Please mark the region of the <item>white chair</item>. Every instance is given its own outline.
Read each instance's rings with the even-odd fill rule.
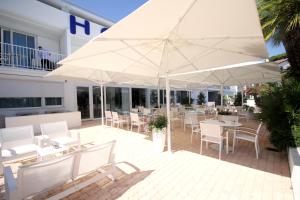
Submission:
[[[119,116],[117,112],[112,112],[112,117],[113,121],[112,122],[113,126],[116,124],[119,129],[120,126],[123,127],[123,124],[126,123],[127,123],[127,121],[119,118]]]
[[[146,115],[150,115],[151,113],[151,109],[145,108],[143,110],[143,114]]]
[[[221,159],[221,155],[223,146],[223,141],[225,138],[226,142],[226,151],[228,154],[228,136],[227,132],[225,136],[223,136],[223,130],[221,126],[219,125],[205,123],[201,122],[200,124],[200,128],[201,132],[200,135],[201,135],[200,154],[202,154],[202,144],[205,140],[207,148],[208,142],[214,143],[219,145],[219,159]]]
[[[139,109],[138,111],[138,108],[133,108],[132,107],[131,112],[138,113]]]
[[[234,123],[238,123],[239,117],[234,115],[218,115],[218,119],[222,121],[229,121]]]
[[[113,120],[111,111],[105,111],[105,119],[106,123],[105,121],[106,125],[108,125],[108,121],[112,127],[112,122]]]
[[[115,168],[113,150],[116,142],[114,141],[108,143],[94,146],[68,155],[27,165],[19,167],[16,179],[13,174],[11,167],[6,167],[4,170],[4,176],[6,193],[5,195],[7,200],[14,200],[25,199],[32,196],[35,196],[43,192],[48,191],[73,180],[74,184],[69,188],[49,198],[50,199],[61,199],[73,193],[98,181],[106,175],[114,181],[114,174]],[[84,180],[79,183],[74,181],[83,176],[90,174],[96,171],[104,172]],[[104,171],[103,167],[112,166],[107,169],[109,170]]]
[[[198,121],[196,113],[192,113],[189,112],[185,113],[185,114],[183,122],[184,120],[184,133],[186,129],[187,124],[188,126],[192,126],[193,122],[194,122]]]
[[[80,148],[80,136],[79,132],[75,131],[76,132],[68,130],[67,122],[65,121],[61,121],[57,122],[45,123],[40,125],[41,129],[41,132],[43,136],[47,136],[53,145],[63,147],[61,146],[67,147],[71,147],[75,146],[79,148]]]
[[[138,128],[138,133],[140,129],[140,127],[144,127],[146,123],[145,122],[140,120],[138,114],[136,113],[130,113],[131,129],[132,132],[133,126],[137,126]]]
[[[3,162],[7,161],[12,160],[20,159],[29,156],[37,156],[37,152],[39,148],[39,146],[35,144],[34,132],[33,131],[33,126],[29,125],[31,126],[25,126],[8,128],[0,129],[0,144],[1,142],[0,151],[0,172],[2,175],[3,169]]]
[[[238,140],[243,140],[251,142],[253,142],[255,146],[256,156],[257,160],[260,152],[259,145],[259,135],[262,124],[262,121],[258,126],[256,130],[255,130],[251,128],[246,127],[242,127],[237,130],[236,131],[234,135],[233,142],[233,151],[234,153],[235,142]]]

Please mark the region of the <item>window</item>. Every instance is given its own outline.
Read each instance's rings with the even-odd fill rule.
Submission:
[[[45,105],[48,106],[62,106],[62,98],[60,97],[46,97],[45,100]]]
[[[132,88],[132,108],[136,108],[138,106],[142,106],[146,107],[146,89],[142,88]]]
[[[0,108],[16,108],[33,107],[41,107],[41,98],[39,97],[22,97],[18,98],[0,98]]]
[[[106,110],[108,110],[120,112],[128,111],[130,110],[129,93],[129,88],[111,87],[106,87]]]

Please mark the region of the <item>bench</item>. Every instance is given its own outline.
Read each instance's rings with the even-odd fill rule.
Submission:
[[[116,141],[112,141],[107,143],[93,146],[89,148],[80,150],[71,154],[49,160],[39,162],[32,164],[19,167],[16,178],[14,178],[11,167],[4,167],[4,176],[6,192],[5,195],[7,200],[13,200],[24,199],[29,197],[33,197],[41,193],[48,191],[71,181],[74,183],[71,187],[49,198],[50,199],[60,199],[94,183],[104,177],[107,176],[114,181],[114,174],[115,168],[113,151]],[[94,176],[77,184],[77,180],[82,177],[90,174],[94,172],[102,172]],[[103,167],[108,166],[109,169],[105,171]]]

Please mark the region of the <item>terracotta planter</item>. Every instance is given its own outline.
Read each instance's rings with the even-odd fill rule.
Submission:
[[[164,149],[166,138],[165,130],[157,130],[153,129],[152,131],[153,147],[154,152],[159,153],[163,152],[164,150]]]

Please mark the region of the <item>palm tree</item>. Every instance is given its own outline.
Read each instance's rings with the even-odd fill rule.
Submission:
[[[274,45],[278,45],[282,42],[286,50],[288,59],[291,66],[289,70],[289,75],[300,79],[300,0],[257,0],[259,13],[263,31],[266,40],[272,39],[274,41]]]

